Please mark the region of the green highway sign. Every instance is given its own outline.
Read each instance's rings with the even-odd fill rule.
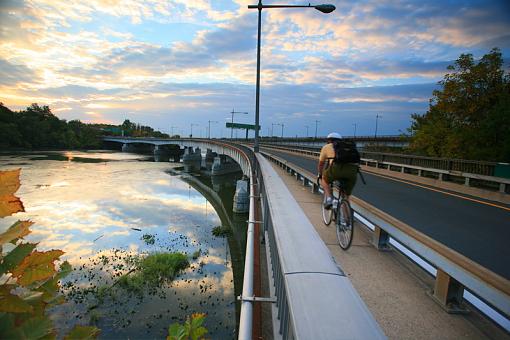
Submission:
[[[255,130],[255,125],[249,124],[233,123],[227,122],[226,125],[227,128],[241,129],[254,130]],[[260,129],[260,124],[258,127],[259,131]]]

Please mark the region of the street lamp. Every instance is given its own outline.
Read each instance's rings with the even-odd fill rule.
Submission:
[[[355,123],[351,124],[354,126],[354,138],[356,138],[356,132],[357,124]]]
[[[213,121],[209,120],[208,123],[208,139],[210,139],[211,131],[211,123],[218,123],[218,121]]]
[[[378,122],[379,117],[380,118],[382,118],[382,116],[378,114],[376,114],[376,118],[375,133],[374,137],[376,140],[377,136]]]
[[[192,138],[193,134],[193,126],[198,126],[198,124],[195,124],[191,123],[190,126],[191,127],[190,132],[190,138]]]
[[[254,148],[254,152],[259,152],[259,113],[260,91],[260,53],[261,31],[261,15],[262,9],[267,8],[314,8],[318,10],[323,13],[330,13],[335,10],[335,6],[330,4],[325,4],[312,6],[311,4],[305,5],[263,5],[261,0],[259,0],[258,5],[249,5],[248,8],[251,9],[258,9],[258,26],[257,49],[257,61],[256,84],[256,101],[255,124],[255,133]]]
[[[308,134],[309,128],[309,126],[307,125],[305,125],[306,131],[306,136],[308,139],[309,132]]]
[[[319,120],[315,120],[315,138],[313,139],[317,139],[317,135],[318,123],[320,122]]]
[[[232,115],[231,124],[232,122],[231,133],[231,140],[233,137],[233,126],[234,120],[233,122],[234,115],[235,113],[244,114],[248,114],[248,112],[240,112],[234,111],[234,110],[233,108],[232,112],[230,112]]]
[[[175,127],[176,128],[178,127],[176,126],[170,126],[171,132],[171,137],[174,136],[173,132]]]

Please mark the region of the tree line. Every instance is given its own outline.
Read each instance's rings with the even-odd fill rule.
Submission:
[[[432,93],[428,110],[424,115],[412,114],[412,124],[409,130],[412,139],[409,148],[410,153],[436,157],[480,160],[506,162],[510,162],[510,76],[504,69],[504,60],[499,48],[495,48],[476,62],[471,54],[462,54],[453,65],[448,66],[448,72],[439,83],[440,88]]]
[[[34,104],[21,111],[12,111],[0,102],[0,148],[5,149],[9,148],[22,149],[93,149],[100,148],[102,144],[100,137],[104,135],[144,137],[150,136],[163,138],[169,136],[146,126],[133,123],[126,119],[121,126],[105,124],[87,124],[77,120],[68,121],[60,119],[53,114],[48,106],[41,106]]]

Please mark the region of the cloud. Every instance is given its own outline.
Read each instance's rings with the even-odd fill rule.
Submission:
[[[24,65],[18,65],[11,63],[8,61],[0,58],[0,87],[3,86],[15,87],[19,85],[19,84],[35,82],[39,81],[39,77],[33,70],[28,67]]]

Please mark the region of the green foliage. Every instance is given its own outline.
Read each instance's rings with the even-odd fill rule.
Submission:
[[[48,106],[41,106],[33,104],[25,110],[17,112],[12,111],[0,103],[0,147],[7,148],[44,149],[50,148],[67,149],[92,149],[101,147],[100,135],[121,135],[123,131],[125,136],[144,137],[150,136],[168,139],[168,135],[155,130],[148,126],[133,123],[126,119],[121,126],[102,124],[85,124],[77,120],[66,121],[60,119],[53,114]]]
[[[212,229],[212,234],[216,237],[226,237],[232,234],[232,229],[228,226],[217,226]]]
[[[41,252],[35,249],[37,244],[23,242],[23,237],[29,234],[32,221],[18,221],[0,235],[0,327],[0,339],[44,339],[56,337],[52,322],[45,314],[46,308],[50,308],[63,302],[62,297],[59,293],[59,281],[72,271],[71,265],[67,262],[63,262],[57,271],[55,264],[63,253],[60,249]],[[19,170],[13,171],[0,171],[0,202],[11,199],[19,187]],[[99,331],[97,328],[87,328],[88,332],[78,329],[73,330],[69,335],[79,334],[68,338],[95,338]],[[23,210],[22,204],[10,210],[10,215]],[[13,248],[5,253],[3,248]]]
[[[476,62],[471,54],[462,54],[453,65],[447,68],[452,72],[445,75],[443,80],[439,82],[441,89],[434,91],[428,112],[423,115],[414,114],[411,128],[412,138],[410,147],[411,151],[429,156],[497,161],[510,161],[510,91],[510,75],[503,70],[503,58],[500,50],[496,48]]]
[[[41,107],[37,104],[33,104],[24,111],[14,112],[5,107],[0,102],[0,146],[4,147],[36,149],[47,148],[64,148],[68,149],[79,148],[96,148],[100,147],[101,143],[100,139],[101,131],[97,128],[89,124],[85,124],[76,120],[70,121],[68,124],[65,120],[61,120],[53,114],[48,106]]]
[[[94,339],[98,336],[100,331],[98,328],[91,326],[76,326],[73,330],[64,337],[64,340],[68,340],[81,339],[81,340]]]
[[[136,268],[133,273],[127,274],[121,277],[118,281],[119,285],[131,291],[138,292],[142,292],[143,288],[147,286],[151,287],[158,286],[162,281],[167,280],[171,281],[183,270],[189,266],[189,262],[185,254],[179,253],[153,253],[136,262]]]
[[[191,317],[188,317],[183,325],[176,323],[172,324],[169,328],[169,332],[166,340],[185,340],[190,339],[194,340],[203,339],[203,336],[208,333],[208,330],[202,326],[205,320],[206,314],[201,313],[191,314]]]

